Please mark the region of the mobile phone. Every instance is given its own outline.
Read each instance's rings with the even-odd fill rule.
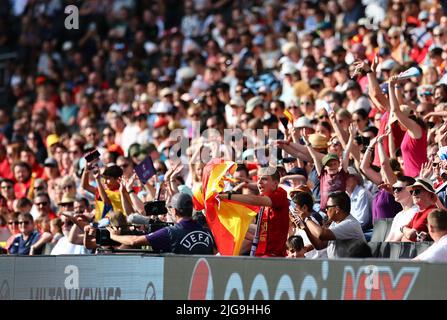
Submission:
[[[90,163],[97,159],[99,159],[100,155],[99,151],[96,149],[92,151],[85,155],[85,157],[84,157],[87,163]]]

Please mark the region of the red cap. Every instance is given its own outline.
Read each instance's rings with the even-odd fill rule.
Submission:
[[[111,145],[106,149],[110,152],[115,152],[121,155],[122,156],[124,156],[124,152],[121,147],[117,144],[113,144]]]
[[[161,127],[166,126],[169,124],[169,120],[168,119],[160,118],[154,122],[154,128],[156,129]]]

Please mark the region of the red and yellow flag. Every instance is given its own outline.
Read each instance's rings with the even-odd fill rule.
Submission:
[[[232,200],[218,198],[218,194],[222,192],[224,188],[224,182],[226,174],[233,174],[237,167],[237,163],[230,161],[225,161],[222,159],[212,159],[205,167],[203,171],[202,184],[202,190],[195,190],[193,200],[195,210],[205,209],[206,219],[216,242],[217,248],[221,255],[239,255],[241,246],[253,217],[257,214],[259,207],[245,204]]]

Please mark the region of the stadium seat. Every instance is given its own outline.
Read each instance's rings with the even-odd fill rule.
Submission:
[[[380,219],[375,221],[374,224],[373,229],[373,233],[370,241],[375,242],[384,242],[391,228],[392,222],[393,222],[393,218],[387,218],[385,219]]]
[[[380,250],[382,243],[383,242],[375,242],[372,241],[368,242],[368,244],[369,248],[370,246],[372,257],[377,258],[381,257],[380,256]]]
[[[335,256],[338,258],[367,258],[372,257],[371,249],[366,242],[362,240],[351,239],[349,240],[335,240],[336,246]]]
[[[55,245],[55,244],[50,243],[46,243],[42,251],[42,255],[51,255],[51,251],[52,251]]]
[[[422,242],[416,242],[415,245],[415,250],[416,252],[415,256],[419,255],[420,254],[429,248],[433,243],[432,241],[424,241]]]
[[[380,246],[379,253],[379,258],[389,258],[390,256],[390,242],[382,242]]]

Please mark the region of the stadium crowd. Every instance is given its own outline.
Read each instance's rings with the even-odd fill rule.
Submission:
[[[93,254],[101,245],[96,234],[98,227],[106,227],[114,243],[106,245],[123,250],[150,246],[162,252],[213,254],[220,251],[211,234],[216,238],[206,211],[197,208],[197,190],[203,187],[206,165],[215,157],[238,162],[237,168],[217,197],[264,209],[252,221],[238,254],[249,255],[254,242],[255,256],[298,257],[365,257],[373,254],[366,242],[423,242],[431,246],[415,259],[429,261],[447,261],[447,9],[444,1],[372,0],[285,1],[253,0],[118,0],[110,1],[18,0],[0,2],[0,59],[6,81],[0,108],[0,248],[7,254]],[[140,222],[153,218],[152,224],[176,223],[146,235],[139,234],[148,226],[129,226],[129,216]],[[150,156],[155,172],[145,184],[133,169]],[[78,8],[79,29],[67,28],[65,6],[74,4]],[[192,230],[204,235],[194,252],[179,244]],[[245,135],[229,142],[222,139],[229,129],[240,129]],[[390,229],[380,239],[374,236],[379,222],[387,220]],[[164,210],[149,209],[147,204],[164,201],[167,214],[158,214]],[[173,148],[180,140],[188,144],[184,152]],[[98,150],[100,158],[86,159]]]

